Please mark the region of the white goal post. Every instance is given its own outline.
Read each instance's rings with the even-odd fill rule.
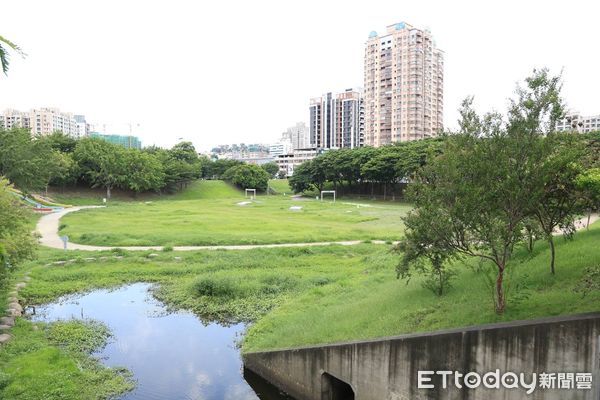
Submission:
[[[321,192],[321,196],[320,200],[323,201],[323,195],[326,194],[333,194],[333,202],[337,201],[336,200],[336,191],[334,190],[322,190]]]
[[[249,197],[252,199],[256,199],[256,189],[245,189],[245,197],[248,198],[248,193],[250,192],[253,194]]]

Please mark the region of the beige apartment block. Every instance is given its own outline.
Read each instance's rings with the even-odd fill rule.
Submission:
[[[364,62],[364,144],[376,147],[395,142],[402,142],[433,137],[439,134],[443,128],[443,52],[437,48],[430,32],[416,28],[406,23],[402,22],[388,27],[384,36],[372,31],[366,43]]]
[[[16,110],[12,109],[5,109],[0,115],[0,129],[4,129],[8,130],[14,128],[30,128],[30,122],[29,113]]]
[[[69,113],[63,112],[55,108],[40,108],[38,109],[32,109],[26,112],[22,112],[17,110],[7,109],[0,116],[0,129],[10,129],[14,127],[30,128],[33,135],[47,135],[59,131],[76,138],[84,136],[88,133],[85,130],[85,117],[81,116],[76,116],[81,119],[79,123],[73,114]],[[83,122],[84,127],[81,126],[81,121]]]
[[[33,109],[29,111],[30,117],[30,124],[32,133],[39,135],[47,135],[56,131],[60,131],[67,135],[77,137],[79,132],[79,128],[73,114],[69,113],[63,112],[55,108],[41,108],[37,109]]]

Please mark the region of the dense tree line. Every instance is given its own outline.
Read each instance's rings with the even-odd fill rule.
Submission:
[[[211,172],[211,162],[205,157],[200,157],[190,142],[182,142],[169,149],[151,147],[143,149],[127,149],[97,138],[85,138],[77,140],[58,132],[45,136],[33,136],[28,129],[15,128],[10,130],[0,131],[0,174],[7,178],[20,189],[26,192],[45,189],[48,185],[61,186],[83,184],[92,187],[100,187],[105,189],[107,198],[111,197],[111,191],[115,188],[129,190],[135,193],[147,191],[174,191],[183,188],[191,181],[205,176]]]
[[[488,261],[480,267],[489,278],[496,312],[502,314],[506,307],[505,281],[514,249],[522,244],[531,251],[536,239],[548,241],[551,255],[549,269],[552,274],[556,274],[554,232],[561,230],[568,239],[575,230],[574,219],[588,208],[597,208],[600,185],[598,177],[597,134],[584,135],[554,132],[555,123],[565,114],[560,96],[561,80],[544,70],[536,71],[517,92],[516,98],[512,100],[506,116],[491,112],[480,117],[472,107],[472,98],[464,101],[461,110],[460,131],[445,138],[439,155],[430,159],[414,176],[408,190],[408,198],[416,207],[403,219],[406,228],[405,237],[397,247],[402,257],[397,269],[399,277],[409,279],[414,272],[426,275],[424,285],[440,295],[446,291],[454,274],[449,261],[468,256]]]
[[[85,185],[91,187],[100,187],[106,189],[106,197],[110,198],[113,189],[118,188],[137,193],[149,191],[170,192],[183,189],[190,182],[199,178],[212,179],[226,179],[239,186],[256,188],[262,191],[267,189],[268,179],[274,176],[279,169],[275,163],[266,164],[261,167],[250,167],[238,160],[223,159],[211,160],[198,154],[191,142],[182,142],[169,149],[165,149],[153,146],[142,149],[130,149],[96,138],[85,138],[78,140],[58,132],[45,136],[33,136],[28,129],[15,128],[10,130],[0,130],[0,176],[4,176],[24,192],[43,190],[49,186]]]
[[[418,141],[404,142],[378,148],[366,147],[351,149],[330,150],[311,160],[303,163],[296,168],[293,175],[289,179],[291,188],[297,193],[313,190],[321,191],[327,183],[331,183],[336,190],[340,187],[346,187],[351,189],[361,183],[382,184],[384,188],[384,198],[387,193],[387,188],[396,183],[409,180],[413,174],[441,151],[444,138],[443,137]]]

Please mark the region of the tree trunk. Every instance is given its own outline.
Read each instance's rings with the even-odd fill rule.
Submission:
[[[555,249],[554,242],[552,234],[550,234],[548,240],[550,246],[551,252],[551,263],[550,261],[551,272],[554,276],[555,272]]]
[[[504,267],[501,268],[499,267],[496,283],[495,293],[496,297],[495,301],[496,305],[496,313],[500,315],[504,313],[505,309],[505,301],[503,283],[503,279]]]
[[[588,210],[587,221],[586,230],[590,231],[589,230],[589,228],[591,216],[592,211],[591,206]]]
[[[534,243],[533,232],[530,230],[528,230],[528,238],[529,242],[528,247],[529,252],[532,253],[534,248]]]
[[[384,183],[384,194],[383,198],[384,202],[386,200],[387,190],[387,183]]]
[[[108,201],[111,197],[111,188],[112,187],[108,186],[106,188],[106,195]]]

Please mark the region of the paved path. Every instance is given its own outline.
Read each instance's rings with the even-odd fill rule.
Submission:
[[[60,222],[60,218],[66,214],[84,209],[99,208],[104,206],[82,206],[65,209],[59,212],[44,215],[39,220],[37,226],[37,230],[41,235],[40,243],[45,246],[60,249],[64,248],[63,243],[58,234],[58,230]],[[351,240],[349,241],[325,242],[297,243],[267,244],[245,245],[226,245],[204,246],[176,246],[172,249],[176,251],[219,250],[217,249],[240,250],[246,250],[260,248],[299,247],[319,246],[332,245],[332,244],[350,246],[365,242],[361,240]],[[83,245],[69,242],[67,249],[72,250],[97,251],[102,250],[109,250],[118,247],[126,250],[139,251],[155,250],[159,251],[163,249],[163,246],[105,246]],[[385,241],[374,240],[370,243],[385,244]]]
[[[84,209],[101,208],[104,206],[82,206],[69,208],[55,213],[47,214],[41,217],[37,225],[37,230],[41,235],[40,243],[45,246],[60,249],[64,248],[63,243],[58,234],[58,231],[60,218],[66,214]],[[237,250],[246,250],[260,248],[301,247],[336,245],[341,245],[348,246],[357,245],[365,241],[360,240],[351,240],[347,241],[318,242],[304,243],[261,244],[251,245],[225,245],[203,246],[176,246],[172,248],[175,251],[219,250],[220,249]],[[126,250],[139,251],[155,250],[159,251],[163,249],[163,246],[105,246],[83,245],[69,242],[67,250],[79,250],[90,251],[109,250],[118,247]],[[577,230],[584,229],[587,225],[587,215],[575,222]],[[595,214],[591,216],[590,225],[599,219],[599,215]],[[374,240],[370,243],[379,244],[385,244],[385,241],[378,240]],[[562,234],[558,232],[554,234]]]

